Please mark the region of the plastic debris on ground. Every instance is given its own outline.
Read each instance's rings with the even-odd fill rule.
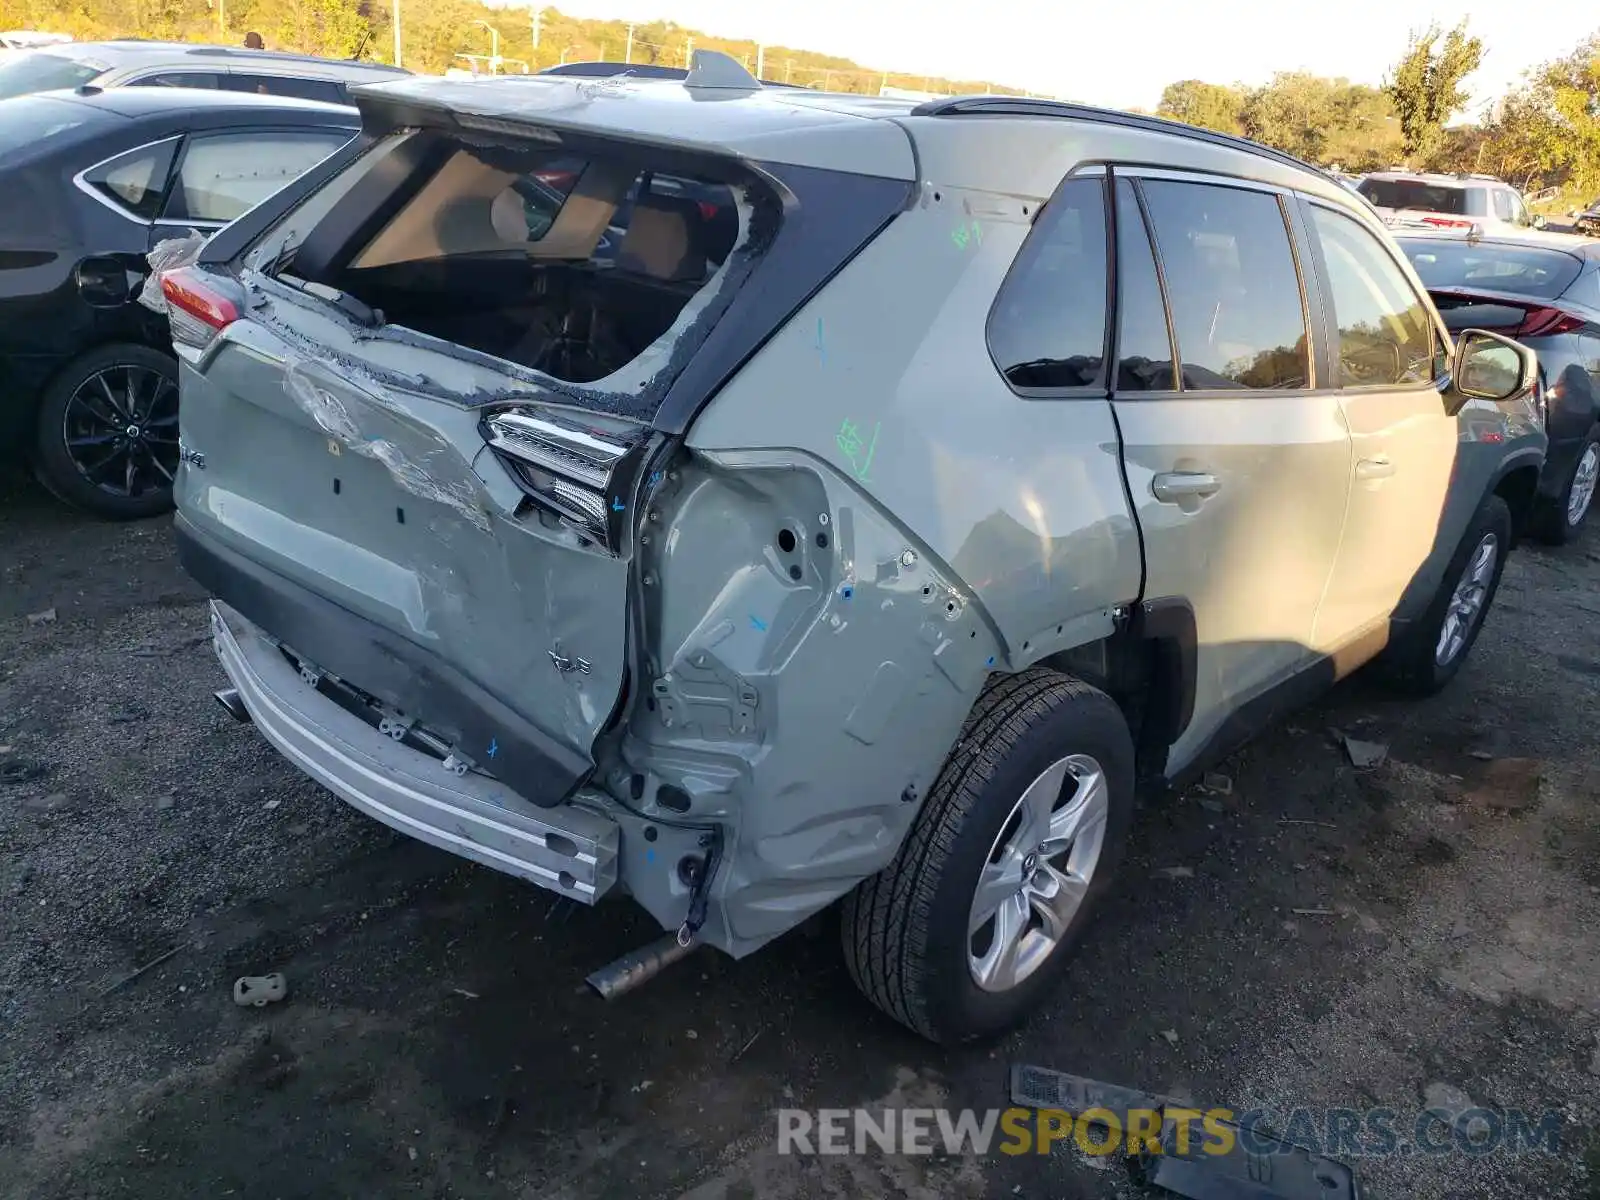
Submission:
[[[1343,746],[1352,765],[1359,769],[1375,768],[1383,763],[1388,755],[1388,746],[1382,743],[1354,738],[1348,735],[1342,735]]]
[[[1205,1110],[1190,1098],[1179,1100],[1020,1063],[1011,1068],[1010,1099],[1016,1106],[1081,1115],[1095,1108],[1108,1113],[1119,1131],[1131,1128],[1130,1111],[1154,1112],[1160,1115],[1159,1153],[1144,1145],[1137,1155],[1122,1154],[1131,1180],[1162,1193],[1197,1200],[1360,1200],[1360,1188],[1354,1172],[1344,1164],[1294,1145],[1265,1131],[1259,1124],[1245,1126],[1211,1117],[1201,1132],[1196,1126],[1196,1110]],[[1106,1130],[1105,1122],[1089,1122]],[[1232,1136],[1219,1137],[1215,1130]]]
[[[267,975],[241,977],[234,983],[233,996],[235,1003],[241,1006],[262,1007],[284,999],[287,993],[286,979],[280,972]]]

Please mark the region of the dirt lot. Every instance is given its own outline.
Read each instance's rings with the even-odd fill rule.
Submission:
[[[77,519],[17,482],[0,493],[0,1192],[9,1197],[670,1197],[1104,1197],[1133,1194],[1116,1168],[1060,1148],[1054,1157],[802,1158],[775,1154],[775,1108],[897,1103],[1004,1107],[1007,1064],[1018,1060],[1238,1108],[1394,1108],[1402,1134],[1427,1100],[1561,1114],[1560,1153],[1365,1157],[1357,1166],[1376,1197],[1600,1196],[1600,787],[1594,731],[1600,711],[1600,533],[1560,553],[1528,548],[1516,555],[1472,662],[1446,696],[1407,706],[1356,680],[1231,763],[1232,796],[1185,798],[1142,819],[1121,893],[1050,1010],[1000,1045],[951,1054],[931,1049],[875,1013],[850,987],[831,930],[792,936],[742,964],[704,952],[610,1008],[581,988],[584,973],[656,933],[624,904],[586,911],[392,834],[309,784],[210,699],[224,679],[210,652],[200,597],[174,565],[165,521],[113,528]],[[238,974],[285,971],[291,997],[265,1010],[236,1008],[228,992]],[[1523,794],[1483,786],[1489,757],[1536,758],[1542,785]],[[1386,764],[1357,773],[1329,735],[1331,726],[1389,745]]]

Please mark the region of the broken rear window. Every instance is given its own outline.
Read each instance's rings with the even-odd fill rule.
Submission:
[[[382,313],[387,325],[401,326],[541,372],[567,384],[597,384],[610,393],[640,392],[674,358],[684,331],[735,281],[752,225],[754,186],[686,173],[679,164],[652,161],[647,149],[628,147],[613,155],[576,153],[570,148],[493,143],[426,134],[433,148],[386,198],[359,184],[329,210],[328,225],[350,228],[347,243],[293,272],[338,289]],[[345,210],[372,208],[370,219]]]

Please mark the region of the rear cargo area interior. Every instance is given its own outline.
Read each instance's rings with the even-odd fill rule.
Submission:
[[[386,320],[577,383],[594,382],[624,367],[671,328],[685,307],[715,276],[734,250],[744,223],[736,190],[727,183],[659,172],[643,162],[578,158],[549,151],[462,145],[327,282],[382,312]]]

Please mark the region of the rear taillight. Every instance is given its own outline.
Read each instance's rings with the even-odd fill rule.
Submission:
[[[508,466],[531,501],[573,527],[581,536],[615,553],[620,549],[627,502],[623,493],[631,481],[632,471],[627,469],[641,440],[580,425],[553,413],[526,407],[498,411],[484,420],[482,428],[490,446]]]
[[[1525,317],[1513,331],[1511,335],[1517,337],[1532,336],[1550,336],[1574,332],[1582,328],[1585,323],[1584,319],[1554,308],[1541,306],[1529,308]]]
[[[1419,219],[1422,224],[1436,228],[1451,229],[1473,229],[1475,223],[1469,220],[1460,220],[1442,217],[1426,216]]]
[[[174,343],[202,350],[224,329],[239,318],[239,308],[228,287],[206,272],[193,267],[185,267],[164,273],[161,277],[162,292],[166,302]]]

